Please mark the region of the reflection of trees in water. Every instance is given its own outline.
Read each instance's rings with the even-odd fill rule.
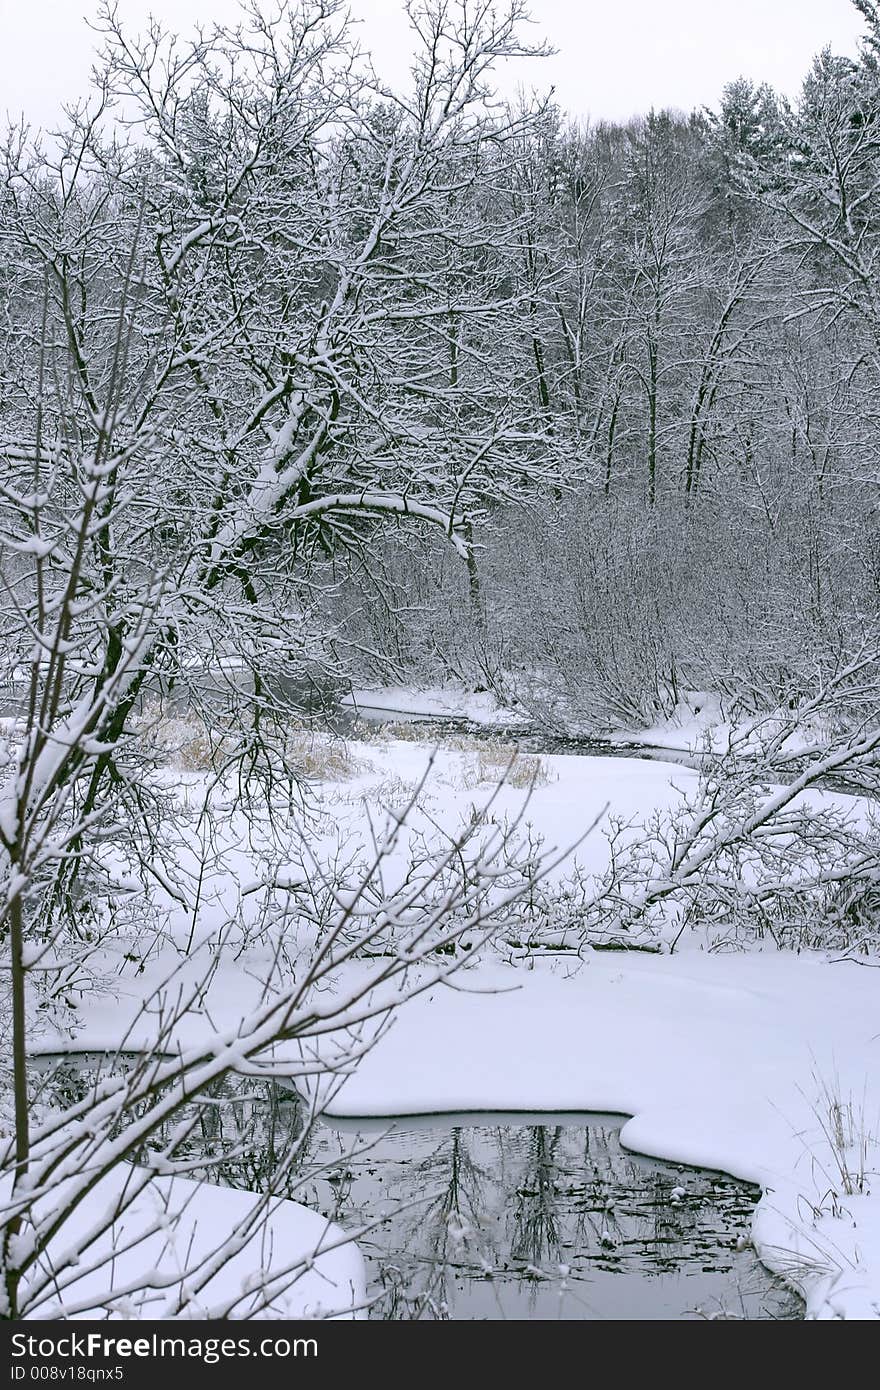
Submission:
[[[380,1263],[382,1317],[443,1317],[467,1300],[476,1280],[484,1290],[477,1306],[484,1310],[496,1289],[498,1309],[503,1309],[503,1284],[515,1283],[530,1313],[553,1316],[548,1295],[564,1297],[579,1315],[589,1315],[592,1282],[602,1274],[627,1273],[648,1277],[678,1270],[701,1273],[709,1260],[725,1268],[724,1239],[732,1246],[738,1232],[746,1230],[753,1203],[731,1179],[716,1185],[712,1174],[684,1173],[669,1165],[658,1166],[621,1150],[616,1126],[529,1126],[454,1130],[404,1166],[396,1190],[403,1200],[442,1184],[422,1209],[390,1222],[389,1243],[400,1255]],[[404,1151],[425,1143],[424,1133],[395,1135],[401,1165]],[[732,1232],[728,1212],[735,1218]]]
[[[296,1094],[271,1082],[229,1075],[214,1082],[206,1091],[171,1117],[150,1137],[151,1150],[168,1150],[176,1168],[194,1178],[259,1193],[271,1191],[283,1197],[300,1193],[310,1140],[304,1107]],[[112,1072],[97,1060],[64,1059],[38,1074],[34,1084],[40,1096],[70,1105],[84,1098]]]
[[[404,1247],[411,1258],[404,1264],[385,1264],[383,1279],[387,1292],[385,1317],[447,1318],[452,1277],[475,1266],[484,1273],[497,1263],[497,1249],[491,1233],[494,1183],[491,1173],[474,1160],[462,1128],[455,1128],[441,1138],[432,1151],[412,1166],[408,1197],[411,1201],[427,1191],[429,1195],[397,1223]]]
[[[658,1266],[668,1265],[674,1267],[686,1245],[696,1237],[705,1204],[699,1197],[685,1189],[683,1196],[675,1195],[683,1189],[661,1175],[656,1175],[647,1186],[646,1201],[640,1214],[642,1229],[637,1233],[645,1243],[653,1246]]]
[[[618,1129],[613,1124],[468,1126],[449,1129],[396,1129],[371,1139],[340,1134],[325,1123],[310,1127],[305,1107],[295,1093],[271,1083],[229,1076],[173,1118],[151,1144],[155,1148],[174,1142],[175,1162],[189,1163],[193,1177],[261,1193],[271,1191],[307,1204],[352,1230],[375,1224],[361,1245],[372,1258],[375,1316],[394,1319],[445,1318],[466,1306],[504,1316],[504,1290],[513,1284],[536,1316],[548,1316],[547,1287],[573,1301],[568,1308],[587,1317],[594,1280],[626,1272],[648,1278],[674,1271],[695,1273],[732,1267],[735,1238],[747,1233],[754,1197],[742,1183],[643,1159],[620,1148]],[[102,1075],[99,1065],[70,1059],[36,1081],[45,1101],[51,1094],[67,1103],[84,1098]],[[750,1291],[766,1294],[770,1281],[754,1260]]]
[[[482,1315],[495,1304],[503,1315],[505,1285],[518,1288],[518,1308],[536,1316],[554,1316],[562,1301],[576,1316],[590,1316],[596,1278],[625,1274],[651,1277],[674,1271],[703,1274],[705,1267],[726,1268],[725,1239],[729,1246],[746,1229],[753,1204],[738,1183],[643,1160],[621,1149],[616,1126],[528,1126],[453,1130],[405,1165],[403,1153],[425,1143],[425,1133],[395,1135],[402,1172],[396,1190],[403,1200],[442,1184],[420,1210],[389,1222],[389,1243],[398,1253],[393,1260],[378,1260],[384,1296],[377,1312],[383,1317],[446,1317],[464,1305],[479,1308]],[[761,1272],[755,1292],[765,1292],[769,1281]],[[729,1297],[740,1308],[736,1283]],[[474,1302],[475,1280],[482,1292]]]
[[[580,1251],[607,1264],[638,1261],[648,1276],[672,1270],[691,1257],[693,1244],[710,1240],[716,1245],[726,1217],[715,1197],[711,1175],[678,1169],[640,1158],[620,1147],[618,1130],[589,1127],[583,1131],[582,1169],[585,1183],[576,1197],[579,1220],[577,1235]],[[748,1221],[754,1202],[745,1196],[739,1213]],[[721,1195],[726,1201],[739,1185],[727,1179],[726,1191],[722,1186]]]
[[[575,1256],[587,1254],[608,1258],[608,1251],[616,1248],[625,1237],[621,1223],[616,1199],[623,1156],[619,1146],[618,1130],[605,1126],[588,1127],[570,1132],[572,1150],[566,1155],[567,1169],[573,1180],[568,1189],[568,1202],[571,1220],[566,1235],[569,1254]]]
[[[511,1258],[538,1267],[553,1259],[557,1265],[562,1262],[557,1204],[559,1173],[556,1154],[563,1131],[561,1127],[532,1126],[527,1131],[526,1161],[522,1172],[521,1183],[516,1193],[511,1244]]]
[[[198,1103],[196,1126],[186,1144],[192,1157],[205,1159],[204,1173],[212,1182],[262,1193],[273,1188],[279,1196],[297,1195],[303,1180],[303,1166],[307,1160],[310,1136],[304,1132],[305,1118],[301,1103],[288,1092],[281,1091],[271,1082],[251,1083],[246,1089],[237,1079],[230,1085],[226,1082]],[[294,1164],[289,1163],[292,1148],[299,1146]],[[279,1186],[276,1177],[280,1172],[284,1175]]]

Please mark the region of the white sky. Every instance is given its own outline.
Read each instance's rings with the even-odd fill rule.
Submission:
[[[556,56],[526,65],[511,64],[501,84],[511,94],[518,83],[544,91],[552,85],[561,108],[579,116],[619,118],[667,105],[687,110],[700,105],[714,105],[725,82],[742,74],[794,95],[814,53],[829,42],[836,51],[855,55],[861,20],[848,0],[533,0],[534,36],[546,38],[558,51]],[[95,11],[97,0],[0,0],[0,115],[25,116],[34,125],[53,125],[62,104],[86,93],[93,38],[82,17]],[[406,81],[409,51],[408,32],[400,0],[350,0],[353,13],[362,18],[361,45],[371,50],[380,75],[396,84]],[[237,0],[119,0],[120,11],[136,28],[151,11],[182,33],[194,22],[228,21],[238,13]]]

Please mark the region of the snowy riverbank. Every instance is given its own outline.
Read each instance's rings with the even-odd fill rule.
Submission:
[[[689,952],[668,956],[592,954],[582,965],[563,958],[524,965],[477,964],[407,1005],[327,1106],[337,1117],[467,1111],[592,1111],[628,1114],[621,1142],[647,1155],[725,1171],[760,1185],[765,1192],[755,1218],[754,1239],[759,1257],[803,1294],[810,1317],[880,1317],[880,1030],[880,971],[854,964],[775,952],[729,955]],[[218,971],[207,1010],[216,1031],[234,1025],[242,1006],[240,970],[232,967]],[[84,1050],[107,1048],[120,1036],[120,1011],[111,1001],[94,1009],[75,1046]],[[204,1039],[208,1017],[193,1015],[179,1039],[184,1046]],[[299,1241],[309,1228],[292,1225]]]
[[[754,948],[732,952],[699,950],[692,943],[670,955],[591,952],[506,962],[496,957],[471,962],[452,979],[409,1002],[348,1079],[326,1078],[290,1044],[279,1049],[275,1061],[301,1074],[300,1087],[334,1086],[329,1112],[349,1116],[468,1110],[595,1111],[626,1113],[623,1143],[653,1156],[715,1168],[760,1184],[764,1193],[753,1228],[758,1255],[803,1293],[810,1317],[880,1317],[880,971],[871,959],[833,960],[821,955]],[[677,803],[696,782],[693,771],[630,759],[546,758],[528,808],[529,821],[550,843],[567,844],[604,808],[627,820]],[[44,1031],[39,1049],[90,1050],[150,1046],[150,1017],[137,1012],[173,964],[176,990],[199,978],[205,956],[197,952],[189,962],[170,949],[155,953],[142,971],[123,973],[103,995],[84,1004],[72,1038]],[[350,843],[368,805],[386,804],[424,770],[428,750],[418,743],[387,741],[380,748],[352,744],[349,782],[325,783],[317,794],[327,813],[323,835]],[[272,967],[271,951],[253,943],[243,955],[221,956],[202,1005],[189,1011],[174,1033],[181,1047],[209,1043],[255,1006]],[[468,752],[440,751],[424,793],[431,816],[454,824],[491,776]],[[260,856],[245,846],[243,825],[234,821],[216,829],[227,877],[212,895],[214,917],[231,906],[222,894],[251,896]],[[576,852],[590,870],[601,871],[608,847],[597,831]],[[371,967],[356,961],[335,979],[339,991]],[[501,812],[521,806],[524,793],[508,786],[502,794]],[[308,1233],[289,1213],[297,1241]],[[331,1057],[334,1039],[323,1041],[321,1056]],[[210,911],[200,941],[210,940]],[[356,1285],[356,1265],[345,1274]]]

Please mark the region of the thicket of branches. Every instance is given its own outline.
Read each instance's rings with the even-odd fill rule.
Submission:
[[[365,617],[374,635],[371,674],[398,679],[456,677],[500,690],[594,727],[651,722],[672,707],[683,688],[710,689],[764,711],[803,698],[873,627],[878,602],[878,284],[880,93],[877,8],[858,0],[866,31],[859,61],[820,53],[794,102],[742,79],[728,85],[715,111],[657,112],[623,125],[574,125],[550,108],[518,140],[493,208],[506,207],[514,235],[503,253],[507,282],[519,297],[507,336],[493,336],[492,361],[509,358],[554,478],[514,498],[506,470],[475,484],[471,511],[479,525],[470,583],[432,537],[384,538],[372,572],[383,582],[372,604],[357,586],[347,591],[353,643],[362,642]],[[483,346],[468,326],[447,334],[450,391],[463,344],[473,362]]]
[[[624,127],[572,128],[548,105],[505,107],[493,96],[493,66],[523,53],[520,7],[410,0],[417,55],[408,92],[384,91],[355,47],[335,0],[302,1],[182,41],[153,26],[137,39],[104,7],[94,93],[54,135],[9,130],[0,153],[0,911],[14,1089],[14,1134],[2,1157],[4,1316],[160,1309],[163,1316],[264,1314],[309,1265],[306,1255],[231,1296],[211,1281],[265,1233],[275,1191],[287,1191],[294,1150],[281,1157],[261,1199],[181,1274],[154,1265],[113,1283],[122,1220],[145,1192],[188,1170],[189,1108],[231,1071],[260,1078],[347,1071],[370,1044],[370,1028],[497,931],[571,938],[634,940],[700,916],[775,922],[877,879],[876,840],[863,823],[805,805],[803,794],[835,784],[874,790],[880,661],[875,619],[880,567],[876,538],[880,100],[880,18],[864,0],[865,48],[858,63],[820,56],[795,107],[742,81],[727,89],[718,115],[655,114]],[[516,827],[474,823],[432,844],[408,833],[409,801],[377,833],[372,858],[325,864],[301,832],[288,737],[291,715],[362,673],[461,677],[514,694],[552,718],[649,719],[695,685],[721,692],[754,719],[739,743],[713,754],[696,797],[638,839],[613,836],[607,878],[572,886],[569,903],[535,891],[547,863]],[[36,1109],[27,1053],[37,1009],[101,987],[108,960],[133,976],[166,948],[174,959],[134,1026],[152,1019],[153,1056],[116,1067],[65,1111]],[[223,958],[257,944],[262,993],[232,1032],[193,1046],[181,1040]],[[167,783],[149,714],[176,703],[201,721],[213,754],[200,809]],[[247,822],[266,873],[203,929],[213,877],[228,876],[216,827]],[[125,1237],[135,1252],[166,1230],[163,1212]]]
[[[292,1046],[285,1074],[349,1068],[369,1044],[370,1026],[455,965],[457,944],[478,945],[534,881],[538,863],[515,829],[473,825],[421,846],[402,829],[411,806],[377,828],[373,854],[324,865],[298,822],[297,773],[286,744],[292,713],[340,672],[327,612],[340,557],[358,557],[391,519],[433,528],[469,563],[473,490],[503,464],[515,491],[545,477],[547,466],[509,355],[492,353],[493,335],[509,336],[520,299],[504,268],[516,232],[498,185],[534,117],[496,107],[487,77],[499,57],[523,53],[516,8],[410,6],[419,51],[408,94],[384,92],[355,52],[339,5],[307,2],[266,15],[249,5],[239,26],[179,41],[153,25],[138,39],[124,32],[114,6],[102,9],[94,94],[55,135],[10,130],[0,154],[0,488],[2,725],[0,747],[0,913],[13,1075],[14,1133],[2,1156],[4,1316],[162,1309],[161,1316],[260,1315],[309,1269],[314,1253],[264,1264],[274,1192],[284,1186],[296,1148],[234,1226],[167,1268],[154,1249],[186,1216],[169,1208],[168,1178],[188,1172],[186,1119],[150,1143],[228,1072],[271,1075],[278,1045]],[[163,950],[169,963],[138,1015],[155,1034],[143,1065],[115,1067],[68,1110],[36,1110],[28,1055],[38,1011],[105,988],[107,971],[136,975]],[[202,720],[216,755],[200,812],[164,780],[149,721],[171,701]],[[185,1047],[180,1034],[223,960],[250,947],[262,990],[230,1034]],[[229,867],[216,847],[217,827],[248,824],[262,874],[247,894],[229,894]],[[225,1294],[213,1280],[243,1252],[262,1276]],[[479,354],[462,344],[454,389],[435,365],[444,345],[466,329]],[[337,977],[355,957],[378,961],[343,984]],[[271,866],[303,860],[299,887]],[[346,1040],[329,1061],[316,1053],[330,1034]]]

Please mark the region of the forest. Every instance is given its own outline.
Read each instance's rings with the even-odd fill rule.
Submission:
[[[236,23],[181,37],[154,21],[136,34],[113,2],[99,9],[92,86],[55,132],[10,124],[0,144],[0,927],[4,1096],[0,1109],[3,1317],[243,1318],[362,1314],[376,1304],[354,1243],[374,1229],[300,1207],[292,1246],[278,1215],[316,1181],[310,1135],[328,1117],[516,1111],[632,1114],[622,1140],[644,1154],[728,1172],[765,1190],[750,1241],[813,1317],[880,1316],[880,1227],[867,1203],[878,1168],[876,978],[880,900],[880,11],[873,0],[852,0],[864,26],[858,58],[818,53],[795,100],[734,74],[712,109],[651,111],[624,124],[576,120],[541,95],[499,96],[496,74],[508,58],[542,60],[520,0],[406,0],[416,50],[408,89],[382,84],[338,0],[252,3]],[[205,1115],[230,1112],[227,1162],[266,1143],[264,1111],[241,1128],[241,1080],[295,1092],[299,1119],[256,1176],[206,1177]],[[636,1041],[602,1071],[611,995],[622,980]],[[549,1034],[520,1058],[521,1021],[499,982],[514,972]],[[446,1316],[440,1294],[397,1290],[394,1316]],[[685,957],[694,1037],[680,1056],[674,1030]],[[484,979],[491,1019],[454,1002]],[[47,1060],[104,1057],[60,1083]],[[703,1121],[665,1118],[705,1094]],[[472,1073],[463,1038],[494,1059]],[[740,993],[704,1026],[707,999]],[[785,1116],[767,1141],[759,1106]],[[583,990],[578,1023],[562,1003]],[[504,1078],[516,1056],[522,1094]],[[722,1077],[701,1071],[704,1044]]]

